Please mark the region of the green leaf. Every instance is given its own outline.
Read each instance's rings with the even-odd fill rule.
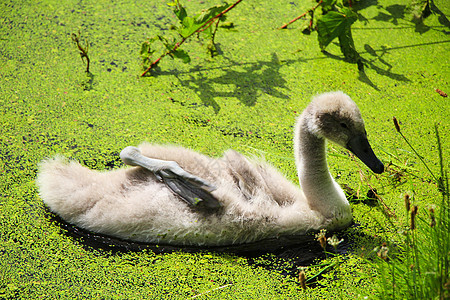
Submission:
[[[141,56],[149,54],[148,53],[149,48],[150,50],[150,45],[147,41],[143,43],[142,43],[140,52]]]
[[[324,0],[322,4],[322,9],[326,12],[331,11],[334,7],[337,1],[338,0]]]
[[[174,57],[181,59],[184,63],[189,63],[191,60],[187,52],[183,50],[179,49],[177,49],[172,53]]]
[[[187,13],[184,7],[180,5],[179,4],[179,8],[178,5],[174,11],[175,14],[182,23],[183,23],[184,19],[187,17]]]
[[[317,22],[318,38],[319,44],[322,50],[331,43],[332,40],[341,35],[344,34],[357,19],[356,14],[349,9],[344,7],[339,11],[331,11],[321,17]]]
[[[207,9],[202,10],[195,18],[196,23],[201,23],[201,24],[205,23],[214,17],[222,12],[230,6],[230,4],[224,3],[224,4],[211,7]]]
[[[352,36],[351,29],[349,26],[338,38],[339,38],[339,43],[341,50],[341,51],[344,55],[345,59],[350,62],[354,63],[358,62],[359,59],[360,61],[360,56],[358,52],[356,50]]]
[[[213,27],[215,25],[213,25],[211,26],[210,26],[203,31],[202,30],[203,35],[207,37],[208,38],[212,38],[213,34]]]
[[[182,24],[184,28],[185,29],[189,29],[196,24],[195,23],[195,22],[193,18],[188,16],[183,19]]]
[[[140,54],[143,59],[148,58],[156,51],[154,50],[152,50],[151,46],[154,41],[158,39],[158,37],[153,37],[142,43],[141,47]]]
[[[180,34],[185,38],[186,38],[196,32],[203,24],[197,24],[193,18],[191,17],[186,17],[183,19],[182,26],[183,26],[179,31]]]
[[[216,16],[226,9],[231,5],[226,3],[225,4],[219,5],[214,6],[207,9],[202,10],[199,14],[194,17],[184,16],[181,20],[182,27],[179,31],[180,35],[185,38],[193,34],[209,21]]]
[[[159,35],[155,38],[158,39],[168,51],[171,51],[175,46],[176,42],[174,40],[170,41],[169,41],[163,36]]]

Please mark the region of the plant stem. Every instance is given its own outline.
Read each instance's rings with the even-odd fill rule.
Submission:
[[[179,42],[170,50],[169,50],[161,55],[159,58],[152,62],[148,68],[141,74],[141,77],[145,76],[151,69],[152,68],[158,64],[161,59],[170,54],[174,52],[189,38],[192,34],[187,37],[185,37]],[[195,33],[194,31],[193,35]]]
[[[203,293],[201,293],[191,297],[190,299],[196,298],[204,295],[213,291],[225,288],[230,286],[233,284],[229,283],[231,284],[226,284],[226,285],[215,288],[211,290],[209,290]]]
[[[73,33],[72,35],[72,39],[76,44],[80,52],[80,55],[83,61],[83,58],[86,58],[86,65],[87,65],[86,69],[86,73],[90,73],[89,70],[90,65],[90,61],[87,51],[88,53],[88,45],[86,42],[86,49],[83,48],[80,44],[79,38],[80,36],[80,32],[77,37],[77,35]]]
[[[238,4],[243,0],[238,0],[233,4],[229,7],[218,14],[206,22],[199,28],[188,36],[185,37],[179,42],[170,50],[161,55],[160,57],[150,64],[150,65],[141,75],[141,77],[145,76],[151,69],[152,68],[163,58],[167,55],[169,55],[174,52],[189,38],[196,33],[203,31],[205,29],[213,24],[213,22],[235,7]]]
[[[293,19],[279,28],[280,29],[284,29],[291,24],[307,15],[310,11],[314,11],[321,3],[322,5],[323,0],[321,0],[317,3],[318,4],[301,15]]]
[[[333,267],[340,262],[334,262],[332,263],[331,263],[325,267],[320,270],[319,271],[319,272],[314,275],[315,276],[310,277],[305,281],[308,282],[312,281],[319,276],[329,269]]]
[[[366,183],[377,199],[378,201],[383,207],[384,208],[383,213],[385,213],[388,217],[392,217],[397,218],[396,214],[392,211],[379,195],[377,194],[375,190],[371,185],[368,180],[361,168],[360,167],[359,172],[360,174],[363,178]],[[356,161],[352,155],[352,157],[353,161],[357,162]]]
[[[423,159],[418,153],[415,149],[410,143],[406,137],[405,137],[401,131],[398,131],[399,133],[408,145],[413,151],[416,155],[421,161],[431,175],[434,179],[437,185],[439,185],[440,182],[428,166]]]
[[[443,183],[444,177],[444,166],[443,162],[442,149],[440,137],[438,130],[438,126],[439,125],[435,124],[435,131],[438,147],[439,160],[440,170],[440,176],[439,189],[440,187],[441,191],[445,191],[444,186],[444,181]]]

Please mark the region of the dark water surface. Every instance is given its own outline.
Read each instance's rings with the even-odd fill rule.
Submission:
[[[156,254],[166,254],[179,251],[189,253],[213,252],[220,253],[227,253],[246,258],[249,265],[256,267],[263,267],[270,270],[277,271],[286,276],[290,276],[297,277],[299,272],[297,268],[311,265],[322,259],[327,258],[319,243],[315,238],[313,233],[302,236],[284,236],[277,238],[262,240],[257,242],[237,245],[223,246],[176,246],[172,245],[150,244],[123,240],[116,238],[103,235],[82,229],[66,222],[59,217],[50,212],[52,221],[61,227],[63,233],[82,245],[87,250],[95,250],[106,255],[115,255],[128,252],[138,252],[146,250],[150,250]],[[331,246],[327,245],[327,252],[342,255],[350,251],[352,243],[351,237],[345,234],[338,235],[345,240],[339,245],[335,252]],[[358,226],[354,224],[351,226]]]

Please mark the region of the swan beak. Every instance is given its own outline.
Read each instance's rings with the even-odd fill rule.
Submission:
[[[375,173],[379,174],[384,171],[384,166],[382,162],[377,158],[372,149],[368,141],[367,137],[362,135],[358,135],[351,138],[345,147],[349,150],[355,155]]]

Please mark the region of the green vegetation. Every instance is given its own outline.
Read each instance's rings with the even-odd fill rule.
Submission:
[[[361,69],[363,65],[358,52],[356,51],[352,35],[351,27],[354,22],[356,22],[358,16],[350,7],[351,1],[343,0],[320,0],[315,6],[303,14],[281,27],[282,30],[294,22],[303,17],[307,17],[307,21],[304,25],[302,32],[307,34],[316,29],[318,33],[318,41],[322,52],[334,40],[338,37],[341,51],[347,61],[358,64]]]
[[[234,24],[233,30],[224,30],[215,36],[214,43],[221,54],[213,58],[196,39],[186,40],[184,49],[192,61],[188,65],[177,59],[162,59],[158,64],[158,77],[137,77],[143,67],[139,51],[142,41],[168,30],[176,17],[164,1],[126,3],[106,1],[89,2],[44,0],[40,2],[3,1],[0,5],[0,121],[0,299],[72,299],[81,298],[104,299],[331,299],[418,298],[429,293],[446,297],[448,254],[448,229],[448,205],[447,171],[449,166],[450,103],[444,95],[449,92],[448,39],[450,6],[447,0],[429,1],[430,14],[426,19],[410,14],[406,5],[396,0],[359,1],[351,8],[361,16],[351,26],[355,48],[366,64],[363,72],[346,62],[339,44],[332,40],[323,53],[315,38],[317,31],[303,37],[298,30],[279,30],[275,28],[282,20],[290,20],[315,5],[313,1],[243,1],[226,15]],[[121,167],[119,153],[124,147],[146,141],[182,145],[212,156],[219,156],[226,149],[233,148],[248,155],[262,156],[296,182],[292,145],[292,125],[313,94],[339,89],[349,94],[361,108],[372,147],[387,166],[386,173],[375,175],[345,151],[333,145],[328,145],[330,171],[340,184],[349,186],[356,194],[352,204],[355,226],[337,234],[337,248],[328,245],[326,258],[318,242],[302,253],[294,247],[282,255],[262,254],[254,257],[207,251],[192,253],[181,251],[162,253],[149,249],[129,251],[105,244],[93,248],[89,236],[80,238],[67,234],[67,229],[47,211],[40,198],[34,182],[39,162],[44,158],[58,154],[72,158],[93,169],[108,170]],[[90,73],[85,73],[71,35],[79,30],[89,43]],[[218,3],[214,1],[183,1],[187,11],[197,12]],[[393,115],[399,120],[401,131],[420,156],[416,155],[399,135],[392,123]],[[404,194],[410,195],[410,211],[406,214]],[[419,207],[411,230],[411,209]],[[440,142],[436,141],[435,124],[438,124]],[[302,271],[306,289],[298,282]],[[302,261],[303,255],[314,257],[313,261]],[[406,274],[410,281],[399,278],[398,273]],[[431,226],[433,214],[437,225]]]
[[[450,257],[450,194],[447,171],[444,164],[442,146],[437,124],[435,128],[439,158],[440,176],[436,176],[401,131],[397,119],[393,118],[396,129],[427,169],[432,177],[434,183],[442,196],[442,201],[428,207],[427,211],[419,213],[419,205],[414,205],[418,201],[406,194],[404,199],[406,212],[406,222],[397,223],[395,219],[391,220],[391,228],[395,228],[397,235],[388,239],[390,244],[384,242],[380,249],[374,250],[382,261],[376,261],[372,264],[377,270],[380,277],[377,288],[378,298],[390,298],[395,299],[399,298],[416,299],[448,299],[450,295],[449,261]],[[420,210],[426,210],[421,206]]]
[[[85,42],[85,46],[83,47],[80,42],[81,37],[81,33],[79,31],[78,34],[73,33],[72,35],[72,39],[75,44],[80,52],[80,56],[83,62],[84,62],[86,58],[86,73],[90,73],[89,70],[90,64],[90,60],[88,55],[88,51],[89,45],[87,41]]]
[[[173,58],[181,59],[184,63],[188,63],[192,60],[187,52],[179,48],[186,40],[195,34],[199,37],[202,33],[209,41],[207,45],[208,51],[212,57],[219,54],[214,39],[220,21],[225,21],[225,14],[243,0],[237,1],[231,5],[226,3],[205,9],[193,17],[189,17],[185,7],[177,0],[167,4],[174,7],[174,13],[180,24],[172,26],[181,39],[177,41],[177,37],[167,37],[158,35],[148,39],[142,44],[140,52],[145,70],[141,76],[146,75],[152,68],[156,67],[161,59],[168,55]],[[351,27],[359,17],[365,19],[353,11],[351,0],[318,0],[316,5],[279,28],[284,30],[289,25],[302,18],[307,18],[303,26],[302,32],[309,35],[313,30],[317,30],[318,41],[322,52],[334,40],[338,38],[341,51],[346,61],[358,64],[358,69],[363,70],[364,66],[363,62],[355,47]],[[422,0],[417,2],[412,2],[409,9],[413,12],[414,18],[419,22],[431,14],[431,8],[429,0]],[[75,40],[81,52],[82,58],[85,57],[89,60],[77,41]],[[233,22],[221,27],[229,28],[233,27]],[[152,60],[155,52],[160,54],[157,59]],[[159,42],[163,46],[158,49],[155,42]]]
[[[186,40],[195,34],[200,35],[200,33],[206,36],[209,40],[207,48],[212,57],[218,54],[217,48],[214,41],[215,34],[219,26],[219,22],[225,20],[225,13],[229,11],[243,0],[237,0],[234,4],[230,5],[226,3],[221,5],[217,5],[203,10],[193,17],[189,16],[185,8],[181,4],[179,0],[173,2],[167,4],[174,7],[174,12],[180,23],[178,27],[174,26],[182,40],[177,41],[174,37],[170,42],[166,37],[159,35],[149,39],[142,44],[140,53],[143,60],[143,64],[146,69],[141,76],[143,76],[160,62],[159,61],[167,55],[180,59],[185,63],[191,62],[191,58],[187,52],[179,48]],[[152,57],[155,51],[154,42],[159,41],[163,46],[163,53],[156,59],[152,61]]]

